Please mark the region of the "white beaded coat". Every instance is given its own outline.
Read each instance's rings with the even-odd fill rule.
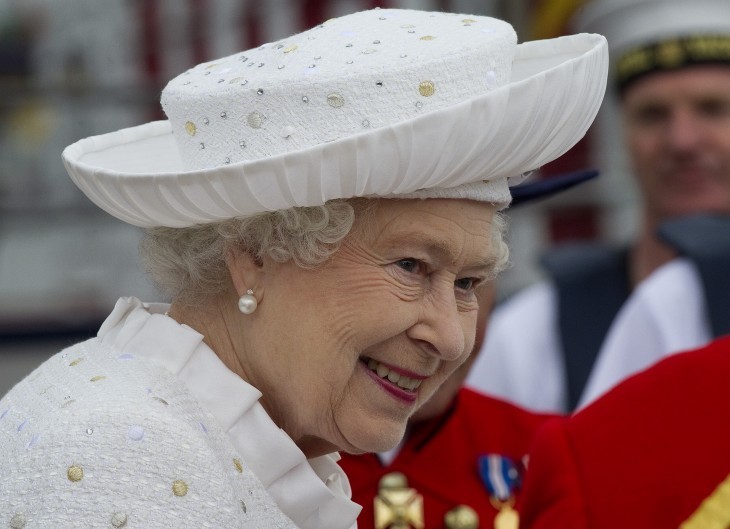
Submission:
[[[52,357],[17,385],[0,402],[0,526],[15,529],[100,527],[159,529],[196,528],[356,528],[359,507],[350,500],[349,482],[337,463],[337,453],[308,460],[289,437],[275,425],[258,401],[261,393],[225,367],[212,350],[205,345],[200,334],[164,315],[165,305],[147,305],[133,298],[122,298],[102,326],[97,337],[71,347]]]

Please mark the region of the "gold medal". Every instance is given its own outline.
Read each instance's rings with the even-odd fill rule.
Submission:
[[[374,500],[374,515],[375,529],[424,529],[423,510],[423,498],[416,490],[407,486],[407,481],[404,475],[400,473],[390,473],[381,478],[378,494]]]
[[[466,505],[459,505],[446,513],[444,520],[446,529],[479,529],[479,517],[475,510]]]
[[[519,523],[519,517],[517,511],[514,510],[511,505],[505,504],[497,514],[494,520],[494,529],[518,529]]]
[[[515,500],[514,496],[509,497],[507,500],[500,500],[492,496],[490,499],[492,506],[499,511],[494,518],[494,529],[518,529],[519,523],[519,517],[517,512],[513,507]]]

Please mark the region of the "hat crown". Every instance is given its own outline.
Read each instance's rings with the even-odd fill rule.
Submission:
[[[172,126],[183,163],[189,169],[203,169],[290,153],[383,127],[441,109],[508,84],[517,43],[515,32],[509,23],[489,17],[393,9],[375,9],[337,18],[299,34],[240,53],[196,66],[171,81],[162,92],[162,104]]]

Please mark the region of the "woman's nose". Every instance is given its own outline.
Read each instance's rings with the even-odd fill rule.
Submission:
[[[423,301],[422,313],[417,324],[412,327],[409,334],[413,339],[424,342],[430,346],[428,352],[437,356],[446,361],[453,361],[458,359],[464,354],[467,344],[467,335],[469,331],[466,327],[470,320],[460,311],[455,297],[453,283],[447,288],[441,288],[426,297]],[[471,335],[474,335],[474,328],[471,328]]]

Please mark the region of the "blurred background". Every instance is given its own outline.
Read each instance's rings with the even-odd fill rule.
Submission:
[[[140,270],[137,259],[138,229],[121,223],[93,206],[69,180],[60,158],[63,148],[81,138],[163,118],[158,96],[167,81],[193,65],[288,36],[333,17],[363,9],[397,7],[494,16],[512,22],[521,41],[558,36],[569,30],[568,22],[581,0],[20,0],[0,0],[0,395],[50,355],[75,342],[93,336],[119,296],[134,295],[146,301],[159,301],[159,296]],[[603,174],[598,180],[566,194],[510,213],[513,265],[500,282],[502,296],[541,278],[536,257],[551,245],[578,239],[625,240],[634,224],[634,184],[627,178],[621,146],[612,144],[615,114],[610,93],[597,121],[584,140],[562,158],[539,171],[533,178],[545,178],[588,167],[600,167]]]

